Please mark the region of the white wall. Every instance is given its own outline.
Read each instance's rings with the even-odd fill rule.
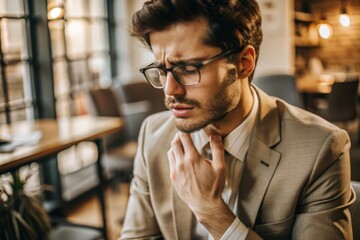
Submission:
[[[258,0],[262,14],[262,26],[264,35],[263,42],[260,49],[260,54],[255,74],[255,76],[258,76],[275,73],[294,74],[294,46],[293,42],[294,22],[293,18],[294,6],[293,0]]]

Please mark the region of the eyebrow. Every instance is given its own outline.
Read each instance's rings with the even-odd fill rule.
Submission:
[[[173,60],[169,60],[168,62],[172,65],[184,65],[198,63],[203,61],[207,58],[205,57],[196,57],[194,58],[185,59]],[[149,66],[162,66],[165,64],[155,61]]]

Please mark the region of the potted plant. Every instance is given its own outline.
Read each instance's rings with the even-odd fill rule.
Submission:
[[[48,234],[50,230],[51,226],[49,218],[44,208],[39,194],[27,191],[25,187],[31,174],[29,170],[24,178],[20,178],[20,171],[17,170],[7,175],[5,180],[3,175],[0,184],[0,239],[5,240],[31,240],[48,239]]]

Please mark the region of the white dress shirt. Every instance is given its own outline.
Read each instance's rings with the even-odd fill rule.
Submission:
[[[236,215],[238,206],[238,192],[243,171],[243,165],[246,153],[248,150],[250,142],[250,137],[254,127],[259,106],[258,99],[255,91],[251,88],[254,99],[253,106],[249,114],[243,122],[226,136],[224,140],[225,157],[226,165],[226,178],[225,187],[222,196],[224,200],[235,215]],[[249,230],[237,217],[224,234],[221,239],[244,240]],[[201,130],[192,134],[194,143],[198,151],[205,157],[211,159],[211,150],[209,146],[209,136],[202,130]],[[204,226],[195,220],[194,227],[194,234],[196,239],[213,239]]]

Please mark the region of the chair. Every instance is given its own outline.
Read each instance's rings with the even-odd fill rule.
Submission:
[[[147,82],[134,80],[130,82],[121,84],[113,88],[115,92],[122,101],[122,110],[128,121],[129,132],[132,139],[137,139],[139,132],[141,124],[146,117],[154,113],[166,110],[164,103],[164,95],[162,91],[154,88],[150,86]]]
[[[284,100],[290,104],[300,107],[304,106],[301,96],[297,89],[296,84],[296,80],[295,76],[283,74],[279,74],[277,75],[268,75],[257,77],[253,79],[252,83],[270,95],[277,97]]]
[[[143,100],[146,100],[150,102],[150,114],[158,112],[167,110],[167,109],[164,104],[164,94],[162,90],[156,89],[150,86],[150,84],[144,81],[139,81],[137,82],[133,82],[125,84],[122,84],[121,89],[122,87],[122,93],[124,97],[125,102],[128,103],[135,102]]]
[[[356,199],[354,203],[350,206],[349,210],[350,210],[352,222],[353,234],[353,239],[356,240],[360,240],[360,182],[352,181],[352,183],[351,183],[356,195]]]
[[[103,239],[103,238],[100,231],[93,229],[82,227],[84,228],[73,226],[58,226],[51,230],[51,231],[49,235],[49,240],[62,240],[66,239],[87,240],[99,240]]]
[[[346,81],[340,82],[336,82],[332,85],[332,89],[326,98],[327,103],[323,109],[315,110],[315,114],[316,113],[329,121],[334,122],[345,122],[355,120],[357,116],[357,96],[358,92],[359,80],[357,79],[349,79]]]
[[[137,142],[129,137],[128,129],[126,127],[127,123],[125,120],[125,128],[105,138],[105,142],[106,150],[103,156],[103,160],[106,176],[109,178],[114,177],[120,179],[130,180],[133,168],[133,162],[137,147]],[[102,89],[91,89],[88,93],[88,109],[91,114],[97,116],[124,117],[124,116],[120,107],[121,103],[112,88],[104,88]]]

